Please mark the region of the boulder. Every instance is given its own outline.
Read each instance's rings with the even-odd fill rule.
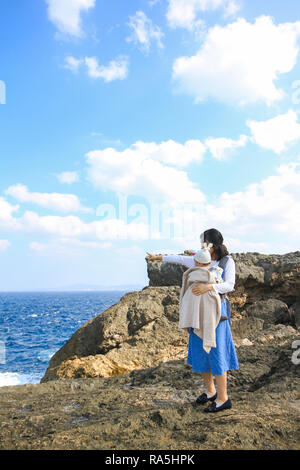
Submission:
[[[248,316],[253,318],[258,318],[264,321],[265,328],[266,327],[271,324],[277,324],[279,323],[284,324],[288,324],[292,322],[292,316],[287,305],[280,300],[272,298],[268,298],[270,299],[255,302],[247,307],[246,308],[246,312]]]
[[[298,300],[298,301],[291,305],[290,309],[289,310],[292,320],[293,324],[298,328],[300,328],[300,300]]]
[[[186,268],[178,264],[155,262],[147,262],[147,267],[150,285],[141,290],[124,295],[119,302],[87,322],[77,330],[67,342],[52,358],[41,382],[59,379],[63,380],[80,377],[108,377],[126,374],[135,369],[151,367],[172,360],[185,358],[187,353],[188,337],[187,331],[178,328],[179,312],[179,298],[182,275]],[[232,310],[232,334],[237,345],[243,347],[246,338],[253,343],[262,331],[273,325],[282,324],[295,326],[296,321],[299,317],[299,272],[300,252],[283,255],[264,255],[257,253],[246,253],[234,254],[237,277],[235,291],[229,294]],[[261,342],[269,342],[268,338],[261,333]]]
[[[232,256],[236,264],[236,280],[235,291],[230,294],[233,307],[239,310],[247,303],[253,302],[256,300],[263,300],[269,297],[277,298],[289,305],[296,302],[299,298],[300,286],[300,251],[282,255],[272,254],[268,255],[257,253],[233,253]],[[183,272],[188,269],[181,265],[170,263],[163,263],[158,261],[152,262],[146,260],[149,280],[149,285],[154,286],[159,286],[174,285],[181,286]]]
[[[263,319],[257,318],[255,317],[251,318],[245,317],[247,318],[239,318],[232,322],[231,327],[232,333],[235,338],[241,338],[239,339],[255,336],[263,329],[264,321]]]
[[[182,275],[187,269],[186,267],[180,264],[174,263],[164,263],[159,261],[149,262],[146,258],[147,266],[147,272],[149,280],[149,286],[169,286],[173,285],[180,286],[182,285]]]
[[[134,369],[153,366],[165,361],[184,357],[187,349],[188,333],[184,330],[178,328],[179,312],[178,307],[180,288],[175,286],[165,287],[147,287],[141,291],[128,293],[121,298],[119,302],[87,322],[74,333],[69,340],[51,359],[45,374],[41,382],[58,379],[66,379],[74,377],[102,377],[113,376],[126,373]]]

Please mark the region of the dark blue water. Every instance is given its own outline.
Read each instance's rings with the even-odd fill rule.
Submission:
[[[9,385],[15,385],[27,383],[38,383],[45,372],[50,358],[71,336],[77,329],[87,321],[105,310],[112,305],[118,302],[126,291],[94,291],[92,292],[54,292],[48,293],[40,292],[34,293],[30,292],[24,293],[0,293],[0,386]]]

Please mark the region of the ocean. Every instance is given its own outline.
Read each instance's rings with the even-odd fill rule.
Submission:
[[[28,383],[39,383],[46,370],[50,359],[55,352],[63,346],[77,329],[86,322],[119,301],[126,291],[76,291],[72,292],[16,292],[0,293],[0,387],[10,385],[20,385]]]

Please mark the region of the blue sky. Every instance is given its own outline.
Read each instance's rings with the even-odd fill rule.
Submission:
[[[0,5],[0,263],[0,290],[30,290],[84,284],[88,285],[147,284],[145,252],[177,253],[188,248],[199,249],[199,233],[214,226],[223,233],[226,244],[231,252],[282,253],[299,250],[300,221],[300,152],[300,68],[299,49],[300,31],[299,4],[294,0],[162,0],[114,0],[109,2],[102,0],[3,0]]]

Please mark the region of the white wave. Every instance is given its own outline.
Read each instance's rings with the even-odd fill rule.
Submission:
[[[20,385],[21,381],[21,374],[9,372],[4,372],[6,373],[0,373],[0,386],[19,385]]]
[[[42,362],[48,362],[54,354],[55,354],[56,350],[50,349],[48,350],[41,351],[37,357],[38,357],[38,361],[39,360]]]
[[[31,377],[28,375],[18,373],[14,372],[3,372],[5,373],[0,373],[0,387],[9,386],[19,385],[23,385],[27,383],[39,383],[39,378],[35,377]]]

